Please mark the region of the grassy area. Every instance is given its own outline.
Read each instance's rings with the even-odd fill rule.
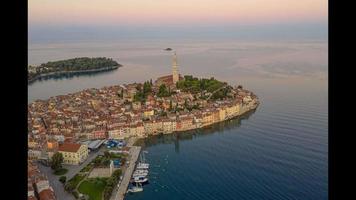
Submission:
[[[89,196],[89,200],[101,200],[103,191],[106,185],[106,178],[94,178],[92,179],[88,179],[82,182],[79,187],[78,190],[80,193],[86,194]]]
[[[76,175],[71,179],[67,182],[69,183],[73,186],[76,187],[81,180],[86,176],[82,175],[76,174],[78,175]]]
[[[67,173],[68,171],[68,169],[64,168],[62,168],[53,172],[55,173],[53,174],[58,175],[63,175]]]

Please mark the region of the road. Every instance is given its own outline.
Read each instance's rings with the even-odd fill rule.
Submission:
[[[39,170],[46,175],[49,181],[49,182],[53,189],[58,200],[75,200],[74,196],[71,194],[65,191],[64,188],[63,184],[58,180],[60,176],[54,175],[52,169],[49,167],[45,166],[41,164],[38,164]],[[64,175],[67,177],[67,181],[73,177],[83,168],[94,159],[97,155],[102,154],[106,149],[103,145],[100,149],[94,152],[90,152],[88,158],[80,165],[63,165],[64,168],[68,169],[68,172]]]

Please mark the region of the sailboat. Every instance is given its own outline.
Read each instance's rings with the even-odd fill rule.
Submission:
[[[147,170],[149,168],[149,164],[147,163],[146,162],[144,156],[145,151],[143,151],[140,158],[140,161],[137,165],[136,169],[142,169]]]

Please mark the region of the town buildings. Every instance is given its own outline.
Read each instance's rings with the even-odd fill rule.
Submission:
[[[30,161],[28,161],[28,200],[56,200],[56,197],[52,187],[51,187],[49,182],[47,178],[44,174],[40,172],[37,166],[34,162]]]
[[[143,84],[137,83],[109,86],[98,89],[92,88],[71,94],[52,97],[47,100],[38,100],[28,105],[28,157],[33,160],[40,159],[50,159],[54,153],[59,152],[63,154],[65,164],[80,164],[88,157],[88,146],[78,144],[82,141],[102,139],[122,139],[130,137],[146,137],[150,135],[171,133],[205,127],[240,115],[249,110],[256,108],[259,102],[256,96],[251,92],[240,87],[232,88],[230,92],[225,98],[218,100],[211,100],[201,97],[210,95],[206,90],[195,94],[185,91],[181,91],[175,88],[175,81],[184,79],[179,74],[176,54],[174,54],[171,75],[161,77],[151,84],[152,92],[142,101],[135,101],[134,98],[138,91],[142,90]],[[164,97],[158,97],[156,92],[161,84],[166,84],[171,88],[172,94]]]

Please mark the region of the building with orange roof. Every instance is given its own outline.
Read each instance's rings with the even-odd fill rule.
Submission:
[[[50,186],[49,188],[45,189],[40,192],[39,193],[39,199],[42,200],[56,200],[55,194],[52,188]]]
[[[85,161],[87,159],[88,155],[88,146],[84,144],[70,143],[63,143],[63,144],[59,146],[58,152],[62,154],[64,159],[63,160],[64,164],[78,165]]]

